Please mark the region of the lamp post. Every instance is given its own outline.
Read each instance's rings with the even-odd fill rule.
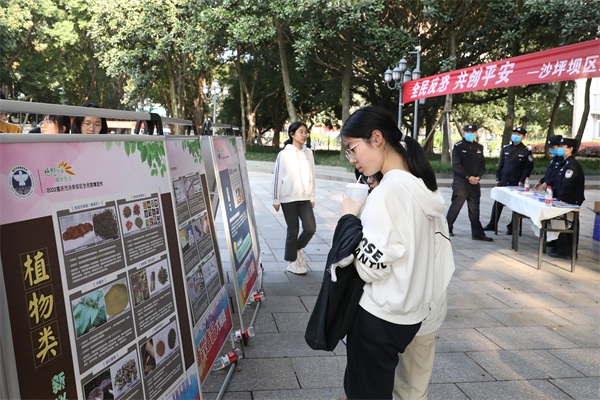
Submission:
[[[229,90],[227,86],[223,87],[220,86],[217,78],[215,78],[212,83],[211,87],[209,91],[208,85],[203,85],[203,93],[207,100],[213,101],[213,124],[217,123],[216,122],[216,115],[217,101],[227,96]],[[215,135],[216,128],[213,127],[213,135]],[[210,94],[210,96],[208,95],[210,90]]]
[[[415,47],[415,51],[408,54],[417,54],[417,64],[416,68],[412,71],[412,80],[416,80],[420,79],[421,74],[420,69],[421,47],[420,45]],[[417,139],[418,133],[418,100],[415,100],[414,111],[413,137],[413,138]]]
[[[420,61],[421,47],[417,46],[414,52],[409,52],[409,54],[417,54],[417,67],[411,72],[407,67],[407,60],[403,57],[392,71],[389,67],[384,74],[384,79],[389,89],[399,91],[398,122],[398,128],[401,129],[403,98],[403,85],[412,80],[420,79]],[[413,135],[415,138],[417,129],[416,130],[417,113],[418,109],[417,102],[415,102],[415,125]],[[393,86],[389,84],[393,82]]]

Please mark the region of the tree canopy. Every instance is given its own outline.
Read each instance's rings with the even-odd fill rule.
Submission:
[[[169,117],[193,120],[198,126],[211,116],[213,104],[205,99],[201,89],[215,78],[229,86],[231,95],[218,104],[218,121],[242,126],[248,143],[255,143],[266,130],[280,131],[293,119],[339,128],[352,109],[364,105],[376,105],[397,113],[399,91],[388,89],[382,73],[406,56],[410,70],[415,68],[414,46],[422,46],[421,77],[592,39],[599,37],[600,5],[597,0],[459,0],[451,2],[432,0],[270,0],[167,0],[0,0],[0,85],[8,98],[74,105],[92,101],[106,108],[136,109],[141,101],[163,105]],[[453,96],[452,103],[460,120],[472,122],[500,134],[514,123],[527,123],[541,137],[571,125],[573,83],[556,83],[464,93]],[[445,103],[445,96],[430,98],[419,108],[418,125],[428,133]],[[405,104],[402,125],[412,132],[414,104]]]

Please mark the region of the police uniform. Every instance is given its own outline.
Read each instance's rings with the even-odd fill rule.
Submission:
[[[571,204],[580,205],[584,202],[585,176],[582,168],[576,159],[574,155],[577,149],[578,142],[575,139],[563,138],[560,144],[565,144],[573,149],[572,154],[564,162],[556,177],[556,182],[553,188],[554,197],[561,201]],[[554,250],[548,254],[551,256],[569,259],[571,255],[571,245],[573,238],[573,234],[561,233],[555,242]],[[574,218],[579,218],[579,213],[574,213]],[[578,236],[576,240],[578,243]]]
[[[512,186],[518,186],[519,183],[524,183],[525,179],[530,176],[533,169],[533,155],[530,147],[524,145],[521,141],[517,144],[513,143],[504,146],[501,151],[498,167],[496,173],[496,179],[499,187]],[[495,221],[496,201],[492,209],[490,222],[483,230],[495,230]],[[525,135],[527,131],[519,126],[512,131]],[[498,221],[504,205],[498,202]],[[507,227],[508,232],[512,231],[512,221]]]
[[[447,214],[447,218],[450,234],[453,230],[453,225],[465,201],[467,201],[469,218],[471,225],[471,232],[474,239],[491,240],[486,237],[479,219],[480,211],[480,204],[481,188],[479,183],[473,185],[468,181],[469,177],[477,177],[481,178],[485,173],[485,158],[483,152],[483,146],[475,141],[470,142],[465,139],[455,144],[452,154],[452,162],[454,173],[452,201]],[[467,125],[464,131],[476,131],[477,127],[473,125]]]
[[[544,176],[540,179],[539,183],[544,184],[544,183],[548,186],[555,187],[555,179],[558,173],[564,164],[564,160],[562,156],[556,155],[551,159],[548,165]],[[548,140],[545,147],[549,147],[558,146],[562,138],[562,135],[555,135]]]

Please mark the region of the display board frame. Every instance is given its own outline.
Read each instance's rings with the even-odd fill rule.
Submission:
[[[190,173],[197,172],[201,181],[205,204],[204,211],[208,220],[215,260],[219,271],[220,287],[219,292],[225,291],[225,280],[215,224],[207,170],[212,170],[212,163],[206,168],[207,163],[205,153],[202,148],[202,142],[199,137],[188,136],[184,137],[171,136],[165,139],[165,150],[167,157],[169,176],[169,181],[173,183],[170,188],[173,199],[173,211],[178,229],[182,229],[188,220],[194,220],[196,216],[190,215],[188,219],[182,221],[178,211],[176,187],[175,182],[183,177],[194,178]],[[202,353],[196,336],[199,331],[199,325],[206,322],[210,312],[215,309],[218,298],[213,298],[196,323],[192,317],[190,323],[191,334],[194,341],[194,345],[198,347],[194,354],[196,366],[198,370],[198,383],[200,387],[200,392],[205,379],[209,374],[216,359],[215,357],[207,368],[201,368],[202,363],[197,356]],[[189,153],[193,154],[194,160],[199,164],[196,172],[188,165],[186,171],[176,171],[178,167],[172,165],[186,156],[181,154],[177,157],[170,157],[169,143],[181,143],[182,150],[185,142]],[[212,354],[220,354],[223,349],[229,343],[235,348],[231,335],[233,325],[226,331],[218,334],[226,337],[216,351],[211,351]],[[194,316],[190,286],[186,285],[186,291],[188,314]],[[184,277],[189,274],[186,271],[184,251],[183,247],[179,245],[178,249],[180,256]],[[231,309],[229,304],[228,311],[230,320],[232,321]],[[191,149],[197,144],[198,148]],[[204,145],[210,145],[206,141]],[[203,261],[202,256],[199,263]]]
[[[238,158],[237,149],[234,153],[232,146],[226,150],[223,148],[217,150],[215,141],[225,141],[237,147],[237,136],[209,136],[210,147],[215,176],[217,184],[220,208],[224,224],[225,236],[230,257],[231,268],[241,329],[245,329],[245,324],[243,319],[243,315],[249,295],[258,285],[260,280],[258,279],[259,269],[258,265],[260,255],[256,253],[254,225],[252,219],[249,215],[255,211],[248,208],[248,201],[246,201],[248,194],[241,173],[240,163],[239,158],[235,164],[237,168],[236,175],[239,175],[239,182],[244,190],[242,203],[244,203],[243,209],[247,215],[246,221],[248,225],[248,233],[251,243],[250,250],[247,254],[248,259],[254,264],[253,279],[250,287],[245,287],[239,282],[240,276],[236,267],[236,255],[239,245],[232,238],[231,222],[228,217],[227,205],[232,202],[232,197],[236,194],[228,192],[229,200],[224,192],[229,190],[229,186],[224,187],[224,184],[219,163],[224,164],[224,157],[229,157],[233,154]],[[242,237],[241,244],[246,240]],[[243,262],[248,262],[246,258]],[[237,260],[239,265],[241,260]]]
[[[107,147],[107,151],[109,151],[111,146],[115,145],[113,148],[124,146],[120,151],[129,146],[130,150],[126,153],[129,158],[129,151],[133,151],[134,146],[140,152],[139,143],[147,143],[154,144],[154,148],[157,145],[164,148],[165,136],[154,136],[104,135],[67,135],[44,135],[43,137],[38,135],[0,135],[0,145],[17,143],[26,144],[32,144],[39,143],[43,144],[60,143],[65,143],[65,147],[72,147],[82,143],[87,143],[100,142]],[[5,387],[10,398],[19,398],[23,397],[21,391],[19,381],[18,370],[16,366],[15,345],[13,341],[13,337],[11,321],[11,310],[9,310],[9,305],[7,301],[5,301],[7,294],[6,290],[2,290],[1,296],[4,297],[0,306],[0,316],[2,323],[2,327],[0,329],[2,333],[2,341],[0,344],[2,347],[2,359],[4,372],[2,378],[6,378],[7,385]],[[75,385],[72,381],[72,377],[69,372],[70,371],[65,370],[66,374],[66,387],[71,388],[64,393],[68,392],[69,397],[73,397],[76,392],[78,393],[78,397],[81,397],[80,388],[80,382]],[[30,220],[35,221],[40,218],[52,217],[52,211],[44,210],[39,216],[27,217],[22,221],[18,220],[8,222],[2,222],[2,227],[12,224],[26,222]],[[0,282],[2,288],[6,288],[7,282],[5,279],[5,270],[6,266],[4,258],[3,256],[0,260]],[[184,324],[178,321],[177,313],[180,311],[177,307],[177,301],[174,297],[172,301],[173,302],[175,323],[179,332],[182,334],[179,330],[184,328]],[[60,364],[73,362],[69,352],[69,354],[64,353],[65,347],[69,347],[68,340],[66,341],[62,340],[63,352],[62,354],[69,357],[62,360]],[[166,221],[164,221],[163,226],[164,237],[166,257],[170,254],[166,231]],[[164,198],[165,195],[171,198],[172,194],[170,191],[164,191],[163,189],[153,190],[159,197]],[[166,213],[171,210],[159,209],[159,205],[162,204],[162,200],[155,207],[159,212],[161,219],[166,220]],[[160,175],[162,170],[164,172],[168,171],[168,157],[164,156],[165,168],[164,170],[160,168],[156,169],[156,175]],[[182,359],[182,361],[184,356],[183,342],[181,342],[179,349]],[[63,269],[62,266],[59,275],[52,277],[60,282]],[[60,175],[64,175],[64,179],[69,177],[63,165],[63,169]],[[53,242],[54,246],[56,246],[56,251],[60,251],[60,247],[59,243]],[[183,373],[187,372],[186,364],[183,360]],[[64,300],[56,299],[55,307]],[[75,168],[73,176],[79,173],[80,169]],[[194,354],[192,365],[197,366]],[[190,319],[190,315],[186,307],[186,317]],[[66,299],[63,305],[66,309],[68,303]],[[182,335],[179,339],[180,341],[186,340]],[[56,392],[55,394],[59,396],[63,394],[62,392]],[[6,181],[3,179],[2,185],[6,186]],[[53,207],[54,202],[49,206],[49,210]],[[170,178],[167,172],[165,180]],[[55,229],[55,222],[53,219],[52,225]],[[169,279],[173,280],[173,275],[169,275]],[[164,395],[171,396],[167,392],[160,395]],[[91,185],[87,187],[91,190],[93,190]],[[63,291],[65,290],[64,284],[62,285]],[[73,333],[67,333],[70,337]],[[1,190],[8,190],[6,187]],[[50,381],[45,384],[50,385]],[[37,174],[34,178],[38,179]],[[54,269],[53,275],[56,271],[56,269]],[[56,296],[57,292],[52,294]],[[182,262],[179,258],[177,261]],[[114,192],[113,195],[118,196]],[[6,202],[3,206],[7,206]],[[64,330],[61,334],[65,334]],[[61,386],[65,387],[65,383]],[[70,332],[71,327],[67,332]],[[37,170],[36,174],[40,172]],[[213,219],[213,226],[214,224],[214,217]],[[50,248],[51,252],[54,250]],[[216,246],[218,252],[218,246]],[[184,379],[183,375],[181,379]],[[42,178],[40,178],[40,183]],[[57,268],[56,266],[52,268]]]

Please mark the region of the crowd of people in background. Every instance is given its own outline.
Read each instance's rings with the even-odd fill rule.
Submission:
[[[52,115],[46,114],[38,126],[28,131],[29,134],[108,134],[108,128],[106,119],[102,118],[85,116],[86,117],[79,116],[73,117],[61,115]],[[21,128],[18,125],[8,122],[10,114],[0,110],[0,133],[11,133],[15,134],[23,133]],[[97,108],[101,108],[93,103],[85,103],[80,107]],[[0,99],[7,99],[0,89]]]

